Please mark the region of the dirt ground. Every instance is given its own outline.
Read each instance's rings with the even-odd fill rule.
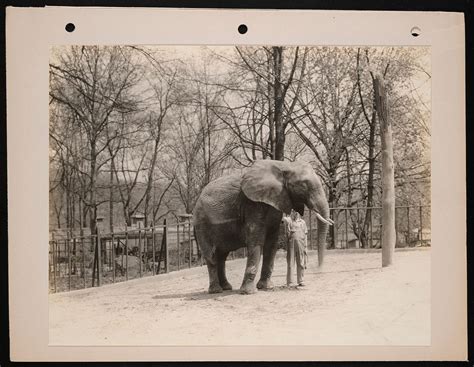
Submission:
[[[260,291],[252,295],[240,295],[238,291],[243,275],[245,260],[241,259],[227,262],[228,279],[236,290],[212,295],[207,294],[208,278],[206,266],[95,288],[50,295],[50,345],[430,345],[430,251],[428,247],[395,252],[395,265],[381,269],[381,251],[347,250],[328,251],[324,268],[318,270],[316,252],[310,252],[304,288],[286,288],[286,255],[282,250],[277,254],[273,279],[276,288],[271,291]]]

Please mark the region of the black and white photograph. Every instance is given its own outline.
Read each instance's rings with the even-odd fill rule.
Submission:
[[[192,346],[255,346],[302,345],[429,346],[431,342],[431,88],[432,84],[431,51],[429,46],[228,45],[79,45],[51,46],[49,58],[49,230],[48,263],[49,345],[60,346]]]

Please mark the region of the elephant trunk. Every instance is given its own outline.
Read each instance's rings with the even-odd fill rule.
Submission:
[[[328,230],[330,224],[329,213],[329,205],[325,200],[323,203],[319,203],[316,207],[317,212],[320,216],[327,220],[323,220],[318,216],[317,234],[318,246],[318,264],[320,267],[323,265],[326,248],[326,238]],[[327,221],[329,218],[329,222]]]

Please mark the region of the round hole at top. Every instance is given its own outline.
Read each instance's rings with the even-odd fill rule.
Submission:
[[[244,34],[247,33],[248,29],[248,27],[244,24],[242,24],[238,26],[238,31],[240,34]]]
[[[72,33],[75,29],[75,25],[72,23],[67,23],[65,27],[65,30],[70,33],[71,31]]]
[[[418,37],[421,33],[421,32],[420,28],[416,27],[413,27],[411,30],[411,35],[414,37]]]

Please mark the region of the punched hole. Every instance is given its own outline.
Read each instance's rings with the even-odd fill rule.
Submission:
[[[65,27],[65,30],[70,33],[74,31],[75,29],[75,25],[72,23],[67,23]]]
[[[248,29],[248,27],[244,24],[242,24],[238,26],[238,31],[240,34],[244,34],[247,33]]]
[[[413,27],[411,30],[411,35],[414,37],[418,37],[421,33],[421,32],[420,28],[416,27]]]

